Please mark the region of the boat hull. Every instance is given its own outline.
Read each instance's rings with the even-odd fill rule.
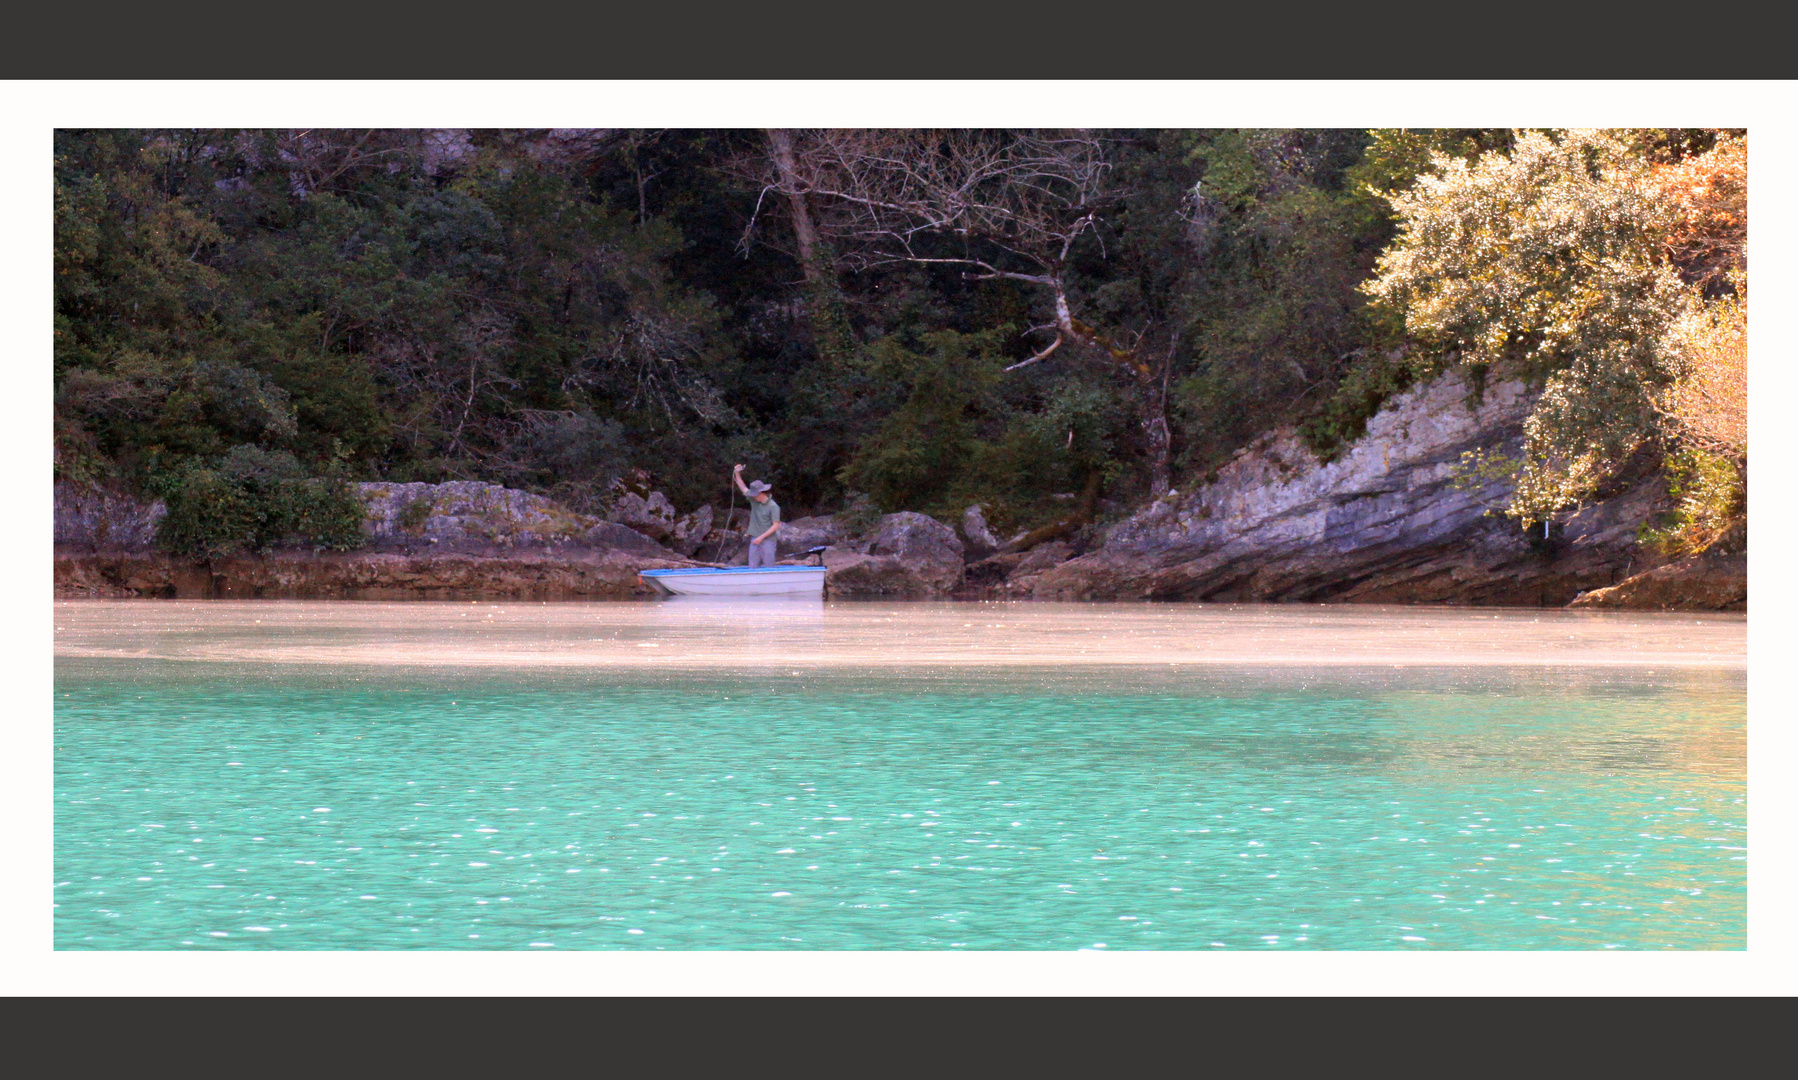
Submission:
[[[826,571],[824,567],[806,566],[748,568],[647,570],[639,575],[647,584],[664,594],[716,596],[738,596],[786,594],[822,595]]]

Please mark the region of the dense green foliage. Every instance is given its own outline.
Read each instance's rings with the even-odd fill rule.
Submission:
[[[1671,553],[1682,554],[1705,550],[1745,520],[1745,489],[1736,463],[1725,455],[1708,452],[1695,446],[1683,446],[1667,456],[1665,471],[1673,506],[1655,520],[1643,523],[1639,539]]]
[[[158,543],[172,553],[210,559],[283,545],[303,544],[321,550],[348,550],[362,545],[362,505],[342,478],[307,476],[292,454],[265,451],[248,445],[236,447],[213,464],[192,457],[156,477],[155,492],[165,500],[167,513],[158,526]]]
[[[1589,498],[1644,450],[1664,456],[1678,449],[1690,426],[1662,404],[1721,325],[1706,312],[1716,306],[1737,311],[1736,288],[1723,276],[1725,295],[1707,300],[1705,281],[1695,281],[1675,242],[1692,216],[1657,174],[1655,158],[1630,133],[1586,130],[1557,133],[1519,132],[1508,150],[1465,159],[1440,156],[1412,189],[1394,196],[1401,233],[1382,256],[1368,292],[1402,317],[1415,348],[1411,361],[1422,375],[1456,364],[1481,373],[1499,363],[1545,379],[1544,391],[1525,424],[1525,449],[1509,511],[1527,524]],[[1727,139],[1715,149],[1725,155],[1736,144]]]
[[[1322,456],[1337,454],[1387,397],[1444,362],[1485,363],[1523,348],[1550,376],[1601,354],[1635,370],[1649,363],[1602,333],[1604,322],[1678,315],[1672,279],[1628,245],[1665,224],[1652,202],[1611,190],[1629,148],[1603,135],[1569,141],[1507,131],[1096,131],[1080,135],[1096,198],[1058,264],[1057,287],[1093,335],[1027,367],[1056,317],[1048,295],[1017,276],[968,274],[968,257],[1015,271],[1004,249],[943,229],[907,234],[906,259],[855,246],[842,206],[813,195],[826,241],[799,237],[799,211],[772,189],[769,134],[755,131],[58,131],[56,138],[56,467],[59,478],[167,494],[166,544],[198,555],[281,542],[347,544],[339,479],[489,479],[600,510],[618,477],[642,470],[681,508],[724,500],[732,461],[776,482],[789,517],[846,507],[952,514],[981,501],[997,529],[1031,528],[1066,514],[1072,494],[1099,482],[1114,509],[1142,499],[1156,454],[1178,484],[1205,475],[1266,427],[1295,422]],[[1583,212],[1521,231],[1499,258],[1467,239],[1529,221],[1551,191]],[[1524,268],[1553,266],[1547,288],[1511,285]],[[1562,384],[1555,389],[1575,413],[1592,405]],[[1663,132],[1662,157],[1696,149]],[[817,133],[788,133],[802,160]],[[1630,400],[1653,415],[1652,386]],[[1597,271],[1580,252],[1609,252]]]

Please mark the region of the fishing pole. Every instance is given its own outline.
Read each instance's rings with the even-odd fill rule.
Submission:
[[[720,539],[714,557],[714,562],[721,562],[722,549],[730,529],[731,517],[734,512],[734,501],[737,477],[733,471],[730,487],[730,504],[720,532]]]

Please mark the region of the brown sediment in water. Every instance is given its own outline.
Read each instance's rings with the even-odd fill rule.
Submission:
[[[1513,666],[1746,669],[1746,616],[1314,605],[1168,605],[1020,602],[990,603],[897,603],[790,600],[699,602],[680,597],[666,602],[631,604],[59,600],[54,607],[56,656],[300,664],[695,671],[958,670],[993,667],[1108,667],[1126,669],[1178,666],[1471,667]]]

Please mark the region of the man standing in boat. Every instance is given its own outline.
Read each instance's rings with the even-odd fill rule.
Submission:
[[[744,464],[737,464],[733,471],[733,482],[751,500],[748,529],[749,544],[747,566],[775,566],[777,555],[777,534],[781,526],[780,507],[770,496],[771,485],[761,480],[745,485],[742,476]]]

